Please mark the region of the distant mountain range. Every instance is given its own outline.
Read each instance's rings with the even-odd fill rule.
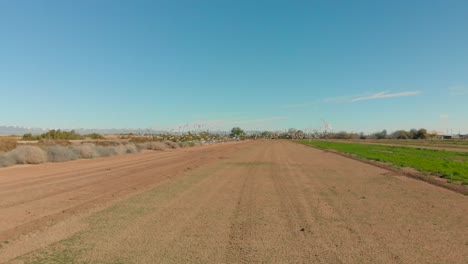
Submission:
[[[0,135],[21,135],[25,134],[30,133],[35,135],[45,133],[53,128],[33,128],[29,127],[11,126],[0,126]],[[73,130],[80,134],[89,134],[93,133],[106,134],[120,134],[135,133],[133,134],[144,133],[150,130],[146,129],[93,129],[77,128],[75,129],[60,129],[68,131]]]
[[[96,133],[105,135],[120,134],[127,134],[131,133],[136,134],[147,134],[152,133],[156,134],[161,133],[165,133],[168,131],[145,129],[118,129],[114,128],[106,129],[90,129],[84,128],[64,129],[60,128],[61,130],[68,131],[74,130],[76,132],[83,135],[87,134]],[[34,128],[30,127],[10,126],[0,126],[0,135],[23,135],[29,133],[36,135],[41,134],[53,129],[59,129],[57,128]],[[224,131],[209,131],[212,133],[226,134],[230,132]]]

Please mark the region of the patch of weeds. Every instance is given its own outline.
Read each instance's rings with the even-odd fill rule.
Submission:
[[[32,264],[67,263],[86,263],[86,261],[80,260],[80,257],[83,252],[88,249],[82,242],[79,234],[70,238],[62,241],[55,244],[49,248],[38,252],[34,252],[24,258],[24,263],[28,264]]]

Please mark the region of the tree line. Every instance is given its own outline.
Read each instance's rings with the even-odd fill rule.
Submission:
[[[372,133],[367,133],[361,132],[359,133],[342,131],[336,132],[324,130],[320,130],[304,131],[299,129],[291,128],[286,131],[269,131],[245,133],[242,129],[236,127],[231,130],[231,137],[256,139],[260,138],[267,139],[433,139],[437,137],[437,134],[433,133],[429,133],[426,129],[422,128],[418,129],[412,129],[408,131],[404,130],[399,130],[389,133],[384,128],[384,130]]]

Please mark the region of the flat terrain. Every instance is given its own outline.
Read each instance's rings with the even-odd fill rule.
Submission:
[[[398,146],[378,145],[374,145],[344,142],[340,142],[305,140],[301,140],[300,143],[315,146],[324,149],[330,149],[360,157],[360,158],[390,163],[395,166],[402,167],[412,168],[435,175],[443,177],[450,181],[458,182],[468,186],[468,153],[442,150],[415,148]]]
[[[396,146],[400,146],[425,149],[443,150],[459,152],[468,152],[468,140],[414,140],[392,139],[364,139],[366,140],[356,139],[345,140],[339,139],[326,140],[326,141],[364,144],[375,145]]]
[[[0,250],[0,262],[17,263],[281,263],[468,263],[468,197],[419,181],[393,174],[386,170],[337,155],[288,141],[249,141],[162,152],[149,152],[92,160],[81,160],[65,163],[18,166],[0,169]]]

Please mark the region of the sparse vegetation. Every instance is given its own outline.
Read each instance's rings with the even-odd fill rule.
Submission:
[[[17,144],[16,140],[10,139],[0,139],[0,151],[2,152],[6,152],[12,150],[16,148]]]
[[[72,144],[65,140],[41,140],[39,144],[35,146],[27,145],[23,145],[7,152],[0,152],[0,167],[10,166],[16,164],[37,164],[47,162],[61,162],[79,159],[88,159],[113,156],[140,152],[142,150],[152,150],[159,151],[167,149],[171,149],[189,147],[202,144],[201,142],[174,142],[170,141],[158,142],[148,142],[136,144],[131,143],[125,144],[120,144],[115,142],[103,141],[96,141],[97,144],[87,142],[80,144]]]
[[[164,133],[144,134],[140,135],[130,134],[121,135],[117,138],[122,139],[127,139],[133,143],[158,142],[170,141],[175,142],[202,142],[209,143],[222,142],[230,140],[229,135],[225,134],[217,133],[211,133],[207,131],[195,133],[194,132],[180,133]]]
[[[69,131],[57,130],[51,130],[47,132],[40,135],[35,136],[31,134],[27,134],[23,135],[23,140],[38,140],[47,139],[58,140],[56,139],[63,140],[77,140],[84,139],[84,136],[81,135],[77,133],[73,130]]]
[[[103,135],[95,133],[90,134],[84,135],[85,138],[96,140],[102,140],[106,138]]]
[[[179,144],[175,142],[167,140],[162,143],[166,144],[169,148],[174,149],[179,148]]]
[[[102,135],[95,133],[88,134],[84,135],[82,135],[74,131],[75,130],[67,131],[62,130],[58,129],[60,130],[49,130],[49,131],[39,135],[32,135],[31,133],[25,134],[23,135],[22,140],[28,141],[43,140],[82,140],[86,139],[97,140],[102,140],[106,138]]]
[[[148,150],[163,150],[167,149],[167,145],[161,142],[147,142],[143,143],[137,144],[138,148]]]

